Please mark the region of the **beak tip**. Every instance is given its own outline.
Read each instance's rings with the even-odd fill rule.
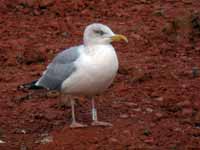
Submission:
[[[128,40],[126,36],[118,34],[116,34],[116,35],[112,37],[112,41],[117,41],[124,40],[127,44],[128,42]]]

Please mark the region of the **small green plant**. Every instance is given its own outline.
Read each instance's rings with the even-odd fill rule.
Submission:
[[[172,147],[171,145],[171,150],[176,150],[177,148],[176,144],[175,146],[174,144]]]
[[[143,132],[144,135],[147,136],[151,135],[151,131],[149,129],[145,129]]]

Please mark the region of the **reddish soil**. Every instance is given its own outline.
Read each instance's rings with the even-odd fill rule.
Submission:
[[[0,150],[96,150],[132,150],[136,149],[173,150],[200,149],[200,29],[199,0],[125,0],[121,1],[107,0],[96,0],[92,1],[86,0],[67,1],[41,0],[0,0],[0,111],[0,140],[7,142],[0,145]],[[51,59],[60,51],[65,48],[82,43],[82,33],[86,25],[95,22],[104,23],[111,27],[114,32],[126,35],[130,43],[115,43],[120,61],[120,68],[115,82],[105,94],[100,96],[98,103],[99,117],[103,120],[112,122],[113,127],[103,128],[90,126],[84,129],[69,129],[71,118],[70,108],[60,101],[59,95],[50,95],[43,91],[37,92],[17,89],[18,85],[37,79]],[[91,120],[90,111],[90,102],[85,99],[80,100],[76,107],[77,116],[80,121],[90,124]]]

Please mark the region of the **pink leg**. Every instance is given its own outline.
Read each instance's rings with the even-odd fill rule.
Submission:
[[[80,128],[87,127],[87,125],[76,122],[75,114],[75,110],[74,106],[75,102],[74,100],[71,100],[71,104],[72,118],[72,122],[70,126],[70,128]]]
[[[99,121],[98,120],[97,115],[97,111],[95,107],[95,102],[93,98],[92,101],[92,120],[93,120],[91,124],[93,126],[112,126],[112,124],[107,122]]]

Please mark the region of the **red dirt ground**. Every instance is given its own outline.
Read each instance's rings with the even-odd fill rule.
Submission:
[[[67,1],[41,0],[0,0],[0,104],[0,140],[7,142],[0,145],[0,150],[116,150],[132,150],[137,149],[170,150],[200,149],[200,52],[200,6],[199,0],[125,0],[121,1],[109,0],[84,0]],[[120,61],[120,68],[115,82],[105,94],[100,96],[98,103],[99,116],[103,120],[113,122],[113,127],[108,128],[94,127],[73,130],[69,128],[71,117],[70,109],[61,102],[58,95],[50,95],[43,91],[31,96],[34,91],[18,90],[18,85],[37,79],[45,67],[58,52],[65,48],[82,43],[82,33],[86,25],[95,22],[105,23],[112,28],[114,32],[126,35],[130,43],[115,43]],[[77,117],[88,125],[91,121],[90,112],[90,103],[86,100],[80,100],[76,107]]]

